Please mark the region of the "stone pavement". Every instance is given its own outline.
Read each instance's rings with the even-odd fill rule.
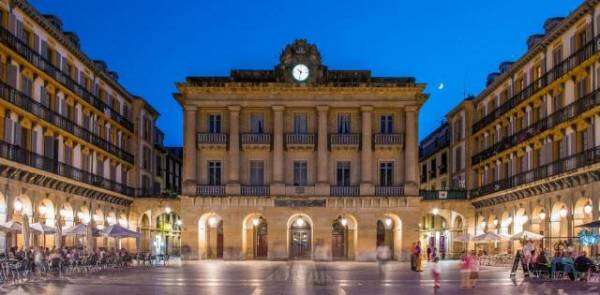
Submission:
[[[198,261],[163,267],[141,267],[122,271],[106,272],[66,279],[23,284],[15,286],[5,286],[0,289],[0,293],[17,294],[104,294],[124,295],[145,294],[230,294],[238,295],[251,294],[396,294],[433,294],[433,283],[427,270],[422,273],[410,272],[408,264],[395,262],[386,264],[381,275],[376,263],[346,262],[317,263],[310,261],[276,262],[262,261],[233,262],[229,261]],[[442,273],[442,287],[438,294],[600,294],[600,282],[588,283],[564,281],[550,283],[528,282],[519,277],[514,281],[510,280],[508,269],[491,267],[483,268],[476,288],[467,290],[459,289],[460,277],[457,261],[445,261],[441,263]],[[318,273],[324,274],[320,279]]]

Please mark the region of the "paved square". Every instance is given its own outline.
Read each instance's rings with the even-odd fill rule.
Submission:
[[[378,267],[376,263],[346,262],[318,263],[310,261],[281,262],[261,261],[243,262],[204,261],[200,262],[188,262],[167,267],[142,267],[120,271],[110,271],[60,280],[54,280],[3,287],[0,291],[10,294],[137,294],[232,294],[236,295],[255,294],[433,294],[433,283],[426,268],[424,272],[419,274],[410,271],[408,264],[395,262],[387,264],[382,275],[379,274]],[[442,287],[439,293],[446,294],[598,294],[600,290],[600,282],[589,283],[565,281],[551,283],[535,282],[527,282],[518,277],[516,281],[510,281],[507,268],[483,268],[476,288],[468,290],[459,289],[460,278],[457,262],[442,262]],[[317,281],[317,268],[322,268],[326,276],[326,282]]]

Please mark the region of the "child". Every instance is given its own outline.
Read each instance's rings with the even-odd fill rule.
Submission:
[[[434,291],[437,291],[440,287],[440,275],[441,277],[440,268],[438,262],[439,262],[439,258],[438,257],[434,257],[432,261],[431,270],[431,276],[433,277],[434,281]]]

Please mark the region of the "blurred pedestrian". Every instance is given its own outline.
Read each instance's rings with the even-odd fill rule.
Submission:
[[[434,257],[431,264],[430,268],[431,276],[434,280],[434,292],[438,290],[440,287],[440,283],[441,273],[439,263],[439,259],[438,257]]]

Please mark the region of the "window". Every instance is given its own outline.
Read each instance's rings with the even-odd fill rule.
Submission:
[[[251,127],[251,133],[257,133],[261,134],[264,133],[264,118],[263,114],[259,114],[255,113],[251,115],[251,123],[250,121]]]
[[[338,186],[349,186],[350,184],[350,173],[351,163],[349,162],[346,161],[342,162],[338,162],[337,165],[337,171],[336,175],[337,183]]]
[[[338,129],[338,133],[343,134],[347,134],[351,132],[351,127],[350,114],[345,113],[343,114],[339,114],[337,120]]]
[[[380,178],[379,185],[382,186],[392,186],[393,184],[393,169],[394,167],[393,162],[384,162],[380,163],[380,170],[379,174]]]
[[[250,161],[250,184],[253,185],[263,185],[264,183],[264,162],[259,160],[252,160],[254,161]]]
[[[222,133],[221,132],[221,115],[219,114],[210,114],[208,120],[208,132],[212,134]]]
[[[150,169],[151,161],[151,157],[149,148],[145,147],[143,149],[143,169],[147,169],[146,170]]]
[[[553,98],[552,105],[553,103],[553,108],[552,112],[556,112],[556,111],[561,109],[563,104],[562,102],[563,98],[563,93],[561,92],[554,95]]]
[[[458,146],[455,150],[455,163],[453,171],[456,171],[454,172],[461,170],[464,166],[463,167],[462,156],[462,146]]]
[[[557,46],[552,52],[553,67],[555,67],[562,62],[563,58],[562,57],[562,46]]]
[[[307,184],[307,162],[305,161],[294,161],[294,185],[297,186],[306,186]]]
[[[299,114],[295,114],[294,117],[294,133],[297,134],[303,134],[307,133],[307,115],[303,113]]]
[[[209,161],[208,164],[208,184],[211,185],[221,185],[222,165],[221,161]]]
[[[389,134],[393,133],[393,116],[391,115],[384,115],[380,117],[380,133],[385,134]]]

